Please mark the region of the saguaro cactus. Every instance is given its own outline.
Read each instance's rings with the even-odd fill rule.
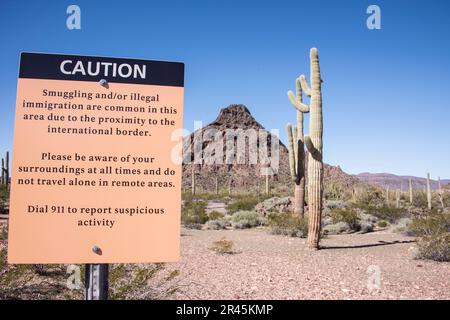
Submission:
[[[400,198],[401,192],[400,190],[396,190],[396,208],[400,208]]]
[[[390,193],[389,186],[387,186],[386,189],[386,205],[389,206],[390,200],[390,195],[389,197]]]
[[[3,186],[5,183],[5,162],[3,157],[2,160],[1,175],[1,185]]]
[[[300,75],[300,81],[303,92],[310,97],[310,106],[306,105],[296,99],[290,94],[291,101],[299,112],[310,112],[309,136],[304,136],[304,142],[308,151],[308,214],[309,218],[308,235],[308,247],[312,249],[318,249],[320,238],[322,207],[323,185],[323,125],[322,104],[320,66],[319,67],[318,51],[315,47],[310,50],[310,88],[308,85],[304,75]]]
[[[9,183],[9,176],[10,178],[9,171],[9,152],[6,152],[5,162],[5,166],[3,170],[2,171],[4,170],[4,183],[6,187],[6,189],[8,189]]]
[[[427,197],[428,209],[431,210],[432,208],[432,195],[431,190],[430,177],[430,173],[427,173],[427,183],[426,187],[427,193]]]
[[[196,180],[195,169],[194,164],[192,164],[191,175],[191,191],[192,195],[195,195],[196,193]]]
[[[288,92],[288,96],[292,104],[297,109],[297,127],[293,128],[291,124],[287,125],[289,156],[290,168],[291,176],[295,184],[294,197],[294,213],[303,216],[304,212],[305,186],[305,162],[303,122],[303,113],[309,111],[301,107],[302,103],[303,103],[301,78],[296,79],[296,80],[296,95],[291,91]]]
[[[409,191],[410,203],[412,206],[413,202],[413,194],[412,179],[409,179]]]
[[[442,209],[445,209],[445,205],[443,200],[443,196],[441,186],[441,181],[439,176],[438,179],[438,195],[439,199]]]

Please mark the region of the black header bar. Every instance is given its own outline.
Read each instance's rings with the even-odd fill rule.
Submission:
[[[85,81],[99,82],[102,78],[109,82],[169,86],[184,87],[184,64],[177,62],[170,62],[146,60],[114,58],[103,57],[31,53],[21,53],[20,64],[19,78],[62,80]]]

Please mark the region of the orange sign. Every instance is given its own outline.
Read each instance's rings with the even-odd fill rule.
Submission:
[[[96,57],[22,53],[16,106],[9,228],[8,263],[137,263],[175,261],[179,258],[179,238],[181,195],[181,164],[173,161],[173,148],[180,143],[172,140],[172,132],[182,128],[184,65],[180,63]]]

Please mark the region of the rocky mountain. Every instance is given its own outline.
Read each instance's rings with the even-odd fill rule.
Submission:
[[[412,181],[413,189],[422,189],[426,188],[426,177],[404,176],[398,176],[393,174],[385,173],[362,173],[354,176],[363,182],[377,185],[383,188],[387,188],[388,185],[391,190],[404,188],[402,189],[406,191],[409,187],[409,178]],[[431,180],[431,186],[433,190],[438,188],[438,180]],[[441,184],[442,188],[450,183],[450,179],[442,179]]]
[[[227,190],[231,182],[232,189],[238,191],[264,190],[266,165],[260,156],[256,162],[251,160],[250,152],[257,155],[259,148],[267,144],[268,156],[271,156],[272,143],[279,142],[279,161],[278,170],[274,170],[274,175],[270,179],[272,187],[290,190],[292,183],[290,175],[288,149],[275,135],[271,135],[251,114],[246,106],[239,104],[233,104],[221,110],[217,118],[206,126],[185,137],[183,143],[183,190],[188,190],[191,185],[193,169],[196,177],[196,188],[201,192],[205,191],[214,192],[217,177],[220,190]],[[338,167],[324,165],[325,177],[325,183],[330,180],[346,189],[360,183],[358,179],[345,173]],[[229,161],[232,157],[227,158],[227,154],[233,154],[233,150],[237,150],[239,143],[239,138],[228,138],[236,133],[240,134],[241,144],[244,140],[246,151],[241,156],[235,157],[234,161]],[[204,157],[205,161],[193,161],[196,154]],[[214,165],[212,159],[222,159],[222,164]]]

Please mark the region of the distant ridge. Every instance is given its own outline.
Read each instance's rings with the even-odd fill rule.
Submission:
[[[412,181],[413,189],[422,189],[426,188],[426,177],[406,176],[400,176],[388,173],[370,173],[366,172],[355,175],[359,180],[366,183],[375,184],[381,187],[385,188],[389,186],[390,189],[399,189],[403,187],[403,191],[409,188],[409,179],[413,180]],[[431,185],[432,189],[438,189],[438,183],[437,179],[431,179]],[[441,179],[441,186],[444,187],[450,183],[450,179]]]

